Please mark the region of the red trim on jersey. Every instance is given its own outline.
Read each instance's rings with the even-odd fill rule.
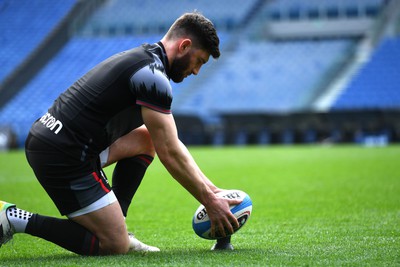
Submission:
[[[96,172],[93,172],[92,174],[95,179],[98,183],[100,183],[101,186],[106,193],[110,192],[110,189],[105,186],[102,179],[99,178]]]
[[[159,112],[169,114],[172,112],[170,111],[172,110],[168,109],[161,108],[155,105],[151,104],[148,103],[140,100],[138,100],[137,99],[136,104],[144,106]]]

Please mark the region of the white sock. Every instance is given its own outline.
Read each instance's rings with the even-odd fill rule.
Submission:
[[[24,210],[19,209],[15,207],[10,207],[12,208],[7,209],[7,217],[10,222],[10,223],[14,228],[16,233],[24,233],[29,219],[31,218],[33,214]]]

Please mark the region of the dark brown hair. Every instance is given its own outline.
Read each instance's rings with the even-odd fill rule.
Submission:
[[[216,30],[212,22],[200,13],[196,11],[191,13],[185,13],[175,21],[167,33],[166,38],[172,39],[182,37],[188,37],[192,39],[193,45],[205,50],[210,53],[213,58],[219,58],[220,54],[219,45],[219,38],[217,34]]]

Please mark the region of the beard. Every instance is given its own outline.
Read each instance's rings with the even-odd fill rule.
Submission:
[[[187,71],[190,64],[190,53],[187,53],[182,57],[174,60],[174,61],[171,66],[169,73],[170,78],[174,81],[172,82],[178,83],[182,82],[185,77],[185,75],[190,75],[185,73],[189,72]]]

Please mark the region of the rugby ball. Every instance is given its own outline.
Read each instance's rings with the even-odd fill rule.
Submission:
[[[239,224],[239,228],[234,231],[236,232],[242,228],[249,218],[251,214],[252,210],[252,202],[248,194],[240,190],[227,190],[217,193],[217,195],[230,199],[239,199],[243,201],[239,204],[230,206],[230,209],[233,214],[238,220]],[[215,237],[211,237],[211,224],[206,210],[204,206],[200,205],[196,211],[193,217],[192,222],[192,226],[195,233],[200,237],[206,239],[218,239],[224,237],[217,233]]]

